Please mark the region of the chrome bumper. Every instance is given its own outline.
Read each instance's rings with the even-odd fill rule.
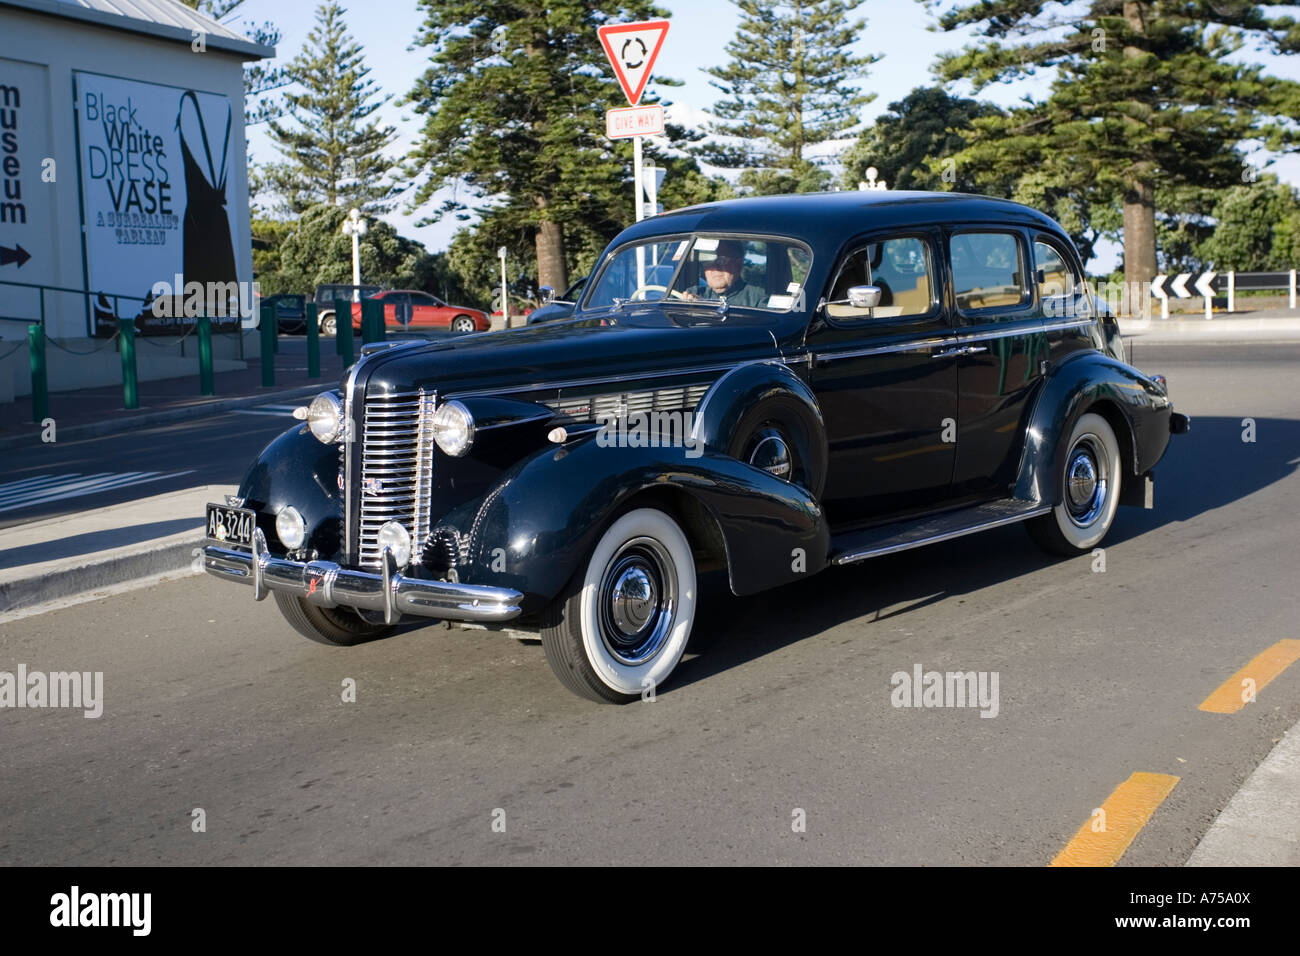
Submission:
[[[385,548],[381,574],[349,569],[328,561],[299,562],[269,555],[262,530],[255,531],[252,553],[207,542],[203,548],[204,570],[219,578],[254,586],[254,598],[261,601],[271,590],[289,593],[324,607],[342,606],[382,612],[387,623],[395,621],[399,613],[450,620],[493,623],[508,621],[519,615],[522,593],[512,589],[470,585],[413,578],[399,574]]]

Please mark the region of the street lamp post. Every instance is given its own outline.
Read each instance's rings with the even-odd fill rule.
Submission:
[[[354,287],[353,296],[353,301],[359,301],[359,292],[358,288],[360,284],[359,238],[367,232],[368,226],[366,220],[362,218],[358,209],[352,208],[342,227],[343,234],[350,236],[352,241],[352,283]]]

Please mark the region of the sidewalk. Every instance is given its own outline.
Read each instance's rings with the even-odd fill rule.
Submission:
[[[15,526],[4,530],[0,555],[0,619],[12,619],[49,602],[77,596],[84,600],[95,599],[96,591],[169,572],[191,573],[192,552],[203,542],[205,503],[224,501],[224,496],[238,490],[232,485],[203,486]]]
[[[242,406],[279,402],[309,396],[336,386],[342,374],[342,363],[331,338],[321,340],[321,376],[308,379],[305,339],[283,338],[275,357],[275,387],[267,388],[261,385],[261,361],[257,358],[248,359],[246,368],[214,373],[214,396],[200,396],[197,368],[193,376],[138,383],[138,410],[124,410],[121,385],[49,393],[49,416],[55,420],[57,440],[91,437],[144,426],[196,417]],[[40,443],[42,428],[32,421],[31,396],[25,396],[13,402],[0,404],[0,449]]]

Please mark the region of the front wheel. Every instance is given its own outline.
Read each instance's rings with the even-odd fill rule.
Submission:
[[[336,646],[352,646],[387,635],[393,628],[388,625],[371,623],[362,619],[359,615],[343,608],[328,608],[313,604],[297,596],[276,591],[274,595],[279,610],[291,626],[302,635],[318,643]]]
[[[450,327],[452,331],[460,333],[467,333],[475,331],[475,324],[472,318],[468,316],[461,315],[454,318]]]
[[[690,542],[674,519],[656,508],[640,508],[618,518],[601,537],[584,569],[580,570],[565,593],[547,610],[541,638],[548,663],[561,682],[573,693],[597,702],[628,703],[661,686],[678,664],[685,649],[694,620],[697,598],[696,575]]]
[[[1048,514],[1032,519],[1026,523],[1027,530],[1038,545],[1054,555],[1074,556],[1088,552],[1103,539],[1111,527],[1118,506],[1121,487],[1122,459],[1115,433],[1106,419],[1094,412],[1080,416],[1069,437],[1061,483],[1062,501]]]
[[[321,317],[319,327],[319,331],[322,336],[329,337],[334,337],[337,329],[335,314],[331,312]]]

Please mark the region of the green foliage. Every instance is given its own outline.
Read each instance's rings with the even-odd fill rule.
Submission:
[[[295,88],[284,95],[287,113],[293,122],[270,121],[271,137],[288,162],[267,166],[260,184],[276,192],[287,211],[297,214],[320,202],[357,208],[373,213],[391,208],[395,186],[385,179],[394,163],[382,153],[397,135],[392,126],[383,126],[372,116],[390,97],[379,95],[366,67],[360,45],[349,36],[343,17],[345,10],[332,1],[317,8],[316,21],[301,52],[285,69]]]
[[[1222,194],[1212,210],[1216,225],[1211,235],[1200,244],[1199,253],[1205,263],[1219,271],[1276,271],[1300,267],[1300,192],[1270,176],[1251,183],[1235,186]]]
[[[283,293],[291,293],[305,291],[291,285],[289,277],[281,271],[281,247],[287,237],[294,231],[295,224],[291,221],[254,216],[251,221],[252,251],[254,280],[258,282],[261,292],[265,296]]]
[[[978,182],[1014,176],[1016,198],[1041,193],[1050,211],[1063,203],[1085,229],[1075,239],[1119,231],[1117,208],[1157,210],[1159,225],[1124,236],[1126,261],[1155,265],[1156,232],[1173,244],[1166,252],[1169,261],[1183,261],[1198,244],[1208,189],[1223,190],[1241,182],[1244,140],[1259,139],[1274,150],[1295,146],[1300,140],[1293,118],[1300,99],[1300,83],[1271,76],[1234,56],[1253,44],[1283,52],[1294,48],[1294,24],[1269,18],[1262,7],[1250,3],[1194,4],[1156,0],[1069,0],[1060,4],[1035,0],[962,0],[943,5],[938,24],[947,31],[971,25],[987,39],[941,58],[935,70],[943,80],[970,79],[977,88],[1055,68],[1049,99],[975,122],[967,147],[955,157]],[[1190,198],[1196,208],[1169,205]]]
[[[1002,116],[1002,111],[994,104],[949,95],[941,86],[915,88],[904,99],[890,104],[887,111],[862,133],[843,158],[844,172],[842,182],[844,189],[857,189],[860,182],[867,181],[866,168],[875,167],[890,189],[917,190],[952,190],[962,192],[986,191],[998,195],[1010,195],[1009,183],[990,190],[991,183],[981,183],[950,159],[966,147],[966,135],[975,119],[987,116]]]
[[[848,48],[862,35],[865,19],[849,20],[863,0],[732,0],[743,14],[737,35],[725,48],[731,62],[707,71],[724,97],[712,107],[719,121],[709,126],[709,132],[734,139],[703,152],[709,162],[721,167],[743,169],[739,184],[744,191],[760,195],[821,190],[830,187],[831,174],[808,155],[810,147],[844,136],[858,125],[860,108],[875,97],[852,86],[879,57],[850,55]]]
[[[310,292],[321,283],[350,283],[352,276],[351,239],[340,230],[348,211],[338,206],[319,204],[305,211],[291,230],[279,243],[278,277],[271,281],[259,275],[265,293],[274,284],[274,291]],[[362,282],[394,288],[429,289],[436,277],[434,262],[421,243],[398,235],[393,226],[380,220],[370,220],[367,233],[360,238],[359,248]]]
[[[285,85],[287,81],[283,67],[272,67],[265,61],[251,61],[244,66],[245,113],[245,125],[252,125],[263,122],[280,115],[280,108],[265,95]],[[181,0],[185,5],[202,13],[217,21],[222,21],[241,7],[246,0]],[[244,31],[249,41],[273,48],[279,44],[282,34],[272,20],[249,24]]]

